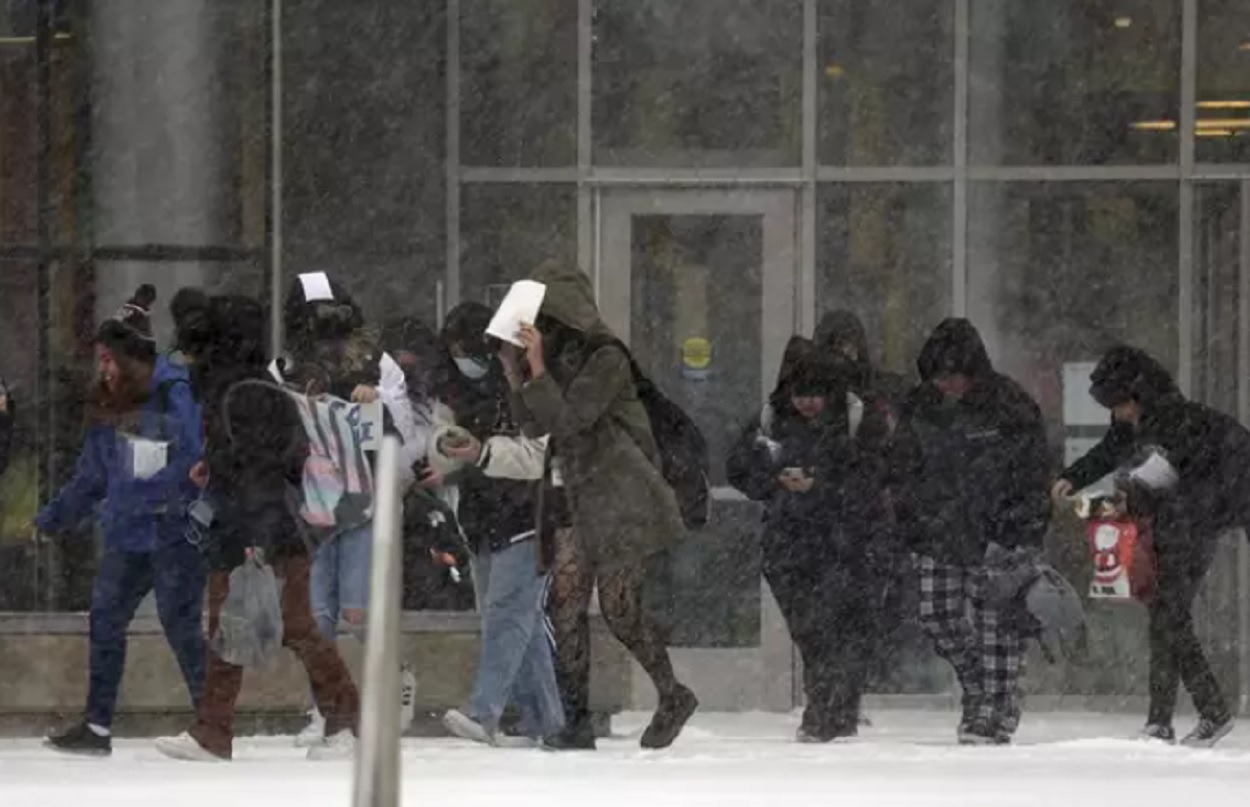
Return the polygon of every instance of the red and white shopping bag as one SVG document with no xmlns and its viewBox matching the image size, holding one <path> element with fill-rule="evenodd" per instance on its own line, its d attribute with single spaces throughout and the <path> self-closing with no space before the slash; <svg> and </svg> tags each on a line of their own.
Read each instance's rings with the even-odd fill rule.
<svg viewBox="0 0 1250 807">
<path fill-rule="evenodd" d="M 1129 519 L 1095 518 L 1087 523 L 1087 534 L 1094 565 L 1094 573 L 1089 596 L 1095 599 L 1149 601 L 1154 593 L 1157 570 L 1157 563 L 1148 524 Z"/>
</svg>

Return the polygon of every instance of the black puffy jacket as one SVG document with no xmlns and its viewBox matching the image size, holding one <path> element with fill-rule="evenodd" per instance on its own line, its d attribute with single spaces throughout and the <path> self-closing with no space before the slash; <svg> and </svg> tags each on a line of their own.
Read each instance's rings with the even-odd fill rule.
<svg viewBox="0 0 1250 807">
<path fill-rule="evenodd" d="M 1007 547 L 1041 546 L 1049 520 L 1050 506 L 1047 491 L 1051 462 L 1040 408 L 1016 382 L 994 371 L 979 335 L 966 320 L 949 320 L 939 327 L 922 352 L 917 365 L 923 382 L 908 397 L 896 441 L 901 460 L 895 503 L 903 537 L 914 552 L 957 565 L 979 565 L 990 542 Z M 962 374 L 973 380 L 970 390 L 959 400 L 948 400 L 931 382 L 945 374 Z"/>
<path fill-rule="evenodd" d="M 1178 472 L 1177 487 L 1166 495 L 1156 516 L 1155 539 L 1160 548 L 1184 549 L 1193 541 L 1206 546 L 1225 530 L 1250 526 L 1250 432 L 1233 418 L 1199 403 L 1186 400 L 1165 370 L 1145 353 L 1131 348 L 1116 348 L 1106 356 L 1095 374 L 1096 396 L 1108 401 L 1128 395 L 1137 400 L 1143 412 L 1139 427 L 1115 421 L 1100 443 L 1061 475 L 1079 490 L 1124 467 L 1144 451 L 1158 450 Z"/>
</svg>

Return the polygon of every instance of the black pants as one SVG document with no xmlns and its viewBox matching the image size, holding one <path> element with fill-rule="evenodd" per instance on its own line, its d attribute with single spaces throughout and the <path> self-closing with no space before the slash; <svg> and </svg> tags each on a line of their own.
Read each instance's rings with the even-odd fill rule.
<svg viewBox="0 0 1250 807">
<path fill-rule="evenodd" d="M 1148 723 L 1170 726 L 1175 710 L 1180 682 L 1184 684 L 1201 716 L 1216 720 L 1224 720 L 1229 716 L 1228 706 L 1195 631 L 1192 613 L 1193 603 L 1212 560 L 1210 552 L 1194 552 L 1189 548 L 1179 551 L 1161 547 L 1159 551 L 1159 571 L 1156 596 L 1149 606 L 1150 672 L 1150 703 Z"/>
<path fill-rule="evenodd" d="M 801 729 L 814 737 L 830 738 L 853 732 L 857 725 L 862 698 L 875 657 L 875 625 L 879 616 L 879 608 L 864 578 L 836 565 L 814 562 L 810 564 L 765 565 L 764 573 L 803 661 L 805 705 Z"/>
</svg>

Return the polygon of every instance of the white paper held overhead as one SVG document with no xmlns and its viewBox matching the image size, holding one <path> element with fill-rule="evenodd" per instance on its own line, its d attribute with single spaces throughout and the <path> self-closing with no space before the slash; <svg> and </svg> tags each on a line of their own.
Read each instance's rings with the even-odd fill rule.
<svg viewBox="0 0 1250 807">
<path fill-rule="evenodd" d="M 299 274 L 299 279 L 302 285 L 306 302 L 333 300 L 334 298 L 328 276 L 323 272 Z"/>
<path fill-rule="evenodd" d="M 546 288 L 545 284 L 531 280 L 522 280 L 512 284 L 487 328 L 487 334 L 518 346 L 522 346 L 517 335 L 521 325 L 535 323 L 543 302 Z"/>
</svg>

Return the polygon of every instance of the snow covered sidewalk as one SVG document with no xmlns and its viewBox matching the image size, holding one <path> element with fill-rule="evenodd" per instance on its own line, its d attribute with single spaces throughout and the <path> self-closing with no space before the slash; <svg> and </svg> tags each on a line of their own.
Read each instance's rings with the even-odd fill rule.
<svg viewBox="0 0 1250 807">
<path fill-rule="evenodd" d="M 1018 805 L 1128 807 L 1245 804 L 1250 800 L 1250 720 L 1215 751 L 1193 751 L 1129 741 L 1140 721 L 1122 716 L 1049 714 L 1027 716 L 1016 747 L 963 749 L 953 745 L 953 716 L 944 714 L 882 711 L 856 743 L 803 747 L 792 742 L 797 717 L 755 714 L 699 716 L 674 748 L 660 753 L 642 752 L 636 742 L 647 716 L 630 714 L 615 721 L 621 736 L 601 743 L 598 753 L 553 755 L 534 750 L 493 750 L 450 739 L 404 741 L 404 804 L 444 807 L 552 805 L 653 807 L 711 805 L 786 807 L 811 798 L 828 805 L 932 805 L 1014 807 Z M 0 803 L 36 807 L 104 807 L 108 805 L 178 807 L 345 807 L 350 804 L 352 766 L 347 763 L 309 763 L 286 737 L 241 740 L 233 764 L 209 765 L 182 764 L 161 758 L 147 741 L 122 741 L 109 761 L 57 758 L 34 741 L 0 741 Z"/>
</svg>

